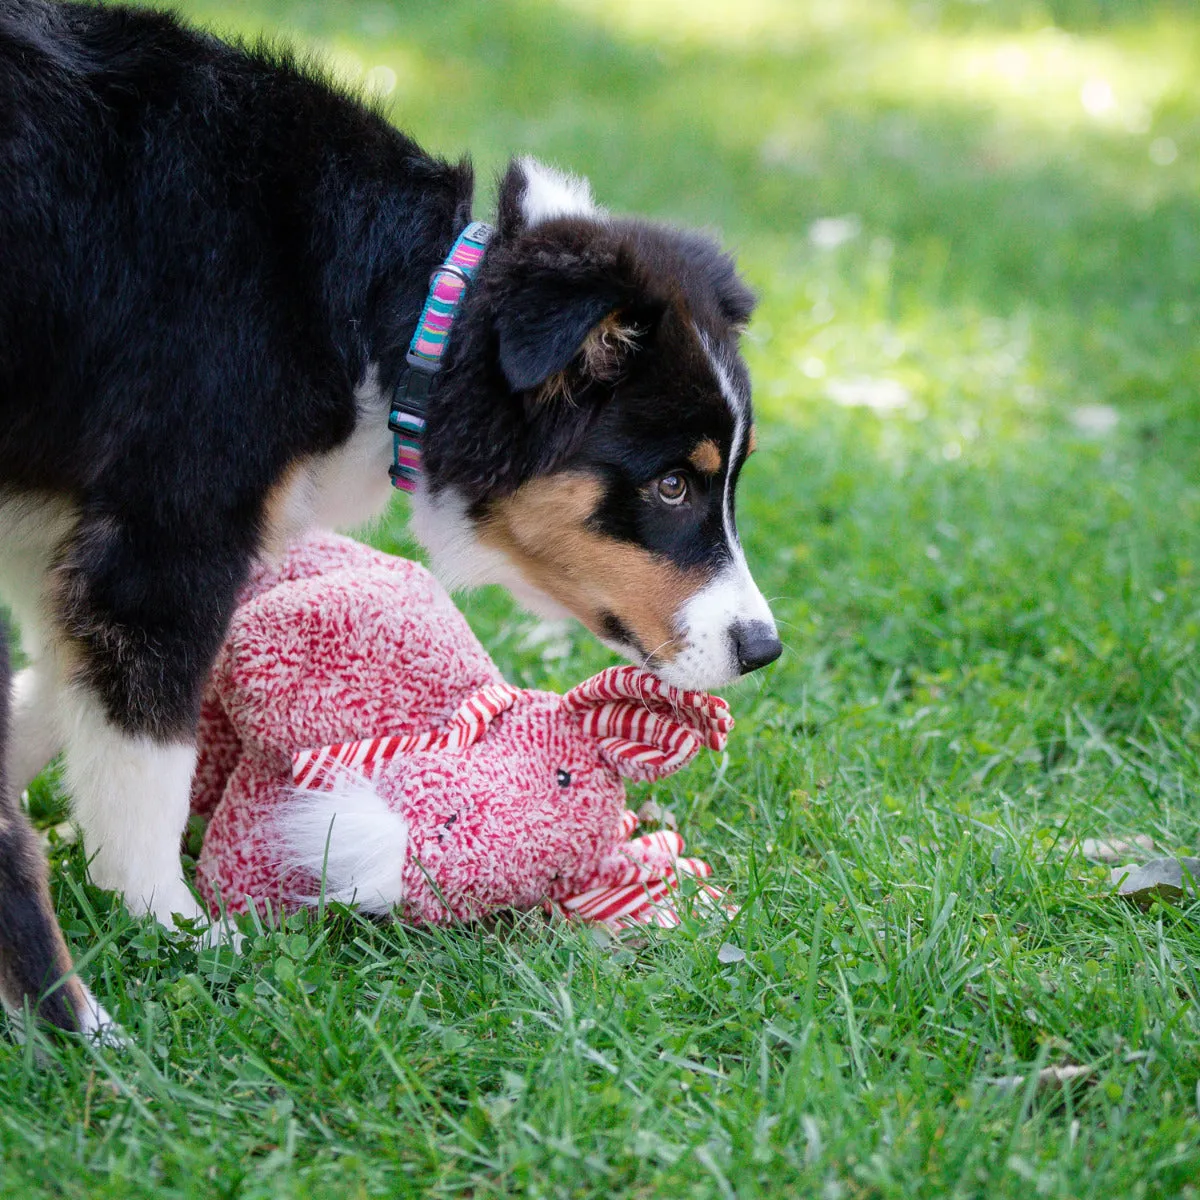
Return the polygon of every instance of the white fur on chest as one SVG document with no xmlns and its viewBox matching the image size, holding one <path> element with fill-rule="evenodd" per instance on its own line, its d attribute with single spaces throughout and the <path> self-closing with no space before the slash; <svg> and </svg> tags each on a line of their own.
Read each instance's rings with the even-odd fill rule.
<svg viewBox="0 0 1200 1200">
<path fill-rule="evenodd" d="M 429 491 L 426 481 L 422 479 L 412 500 L 410 531 L 428 553 L 431 569 L 443 587 L 452 592 L 490 584 L 502 586 L 528 611 L 545 619 L 558 620 L 573 617 L 569 610 L 528 583 L 513 564 L 502 553 L 480 542 L 475 523 L 469 518 L 466 501 L 452 488 L 446 488 L 435 495 Z"/>
<path fill-rule="evenodd" d="M 306 461 L 290 474 L 272 501 L 264 550 L 273 554 L 282 553 L 287 544 L 313 527 L 331 530 L 345 530 L 371 522 L 384 513 L 394 492 L 389 472 L 393 459 L 393 438 L 388 429 L 389 397 L 379 386 L 377 369 L 371 364 L 354 393 L 359 417 L 349 439 L 327 454 Z"/>
</svg>

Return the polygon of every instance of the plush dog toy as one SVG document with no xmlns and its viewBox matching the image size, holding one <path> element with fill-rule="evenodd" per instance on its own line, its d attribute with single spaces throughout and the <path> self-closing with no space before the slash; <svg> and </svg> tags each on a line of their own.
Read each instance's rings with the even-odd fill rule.
<svg viewBox="0 0 1200 1200">
<path fill-rule="evenodd" d="M 242 912 L 266 902 L 285 910 L 318 903 L 321 895 L 421 923 L 475 919 L 504 908 L 528 909 L 544 903 L 619 927 L 632 923 L 676 924 L 671 894 L 680 873 L 708 876 L 707 864 L 683 857 L 679 835 L 663 831 L 630 840 L 637 819 L 625 810 L 624 779 L 659 779 L 688 763 L 702 747 L 722 749 L 733 720 L 723 699 L 678 690 L 633 667 L 612 667 L 563 695 L 514 688 L 505 682 L 446 593 L 422 567 L 342 538 L 321 535 L 299 543 L 280 566 L 260 569 L 247 587 L 212 675 L 202 711 L 192 810 L 210 818 L 197 869 L 197 885 L 213 911 Z"/>
</svg>

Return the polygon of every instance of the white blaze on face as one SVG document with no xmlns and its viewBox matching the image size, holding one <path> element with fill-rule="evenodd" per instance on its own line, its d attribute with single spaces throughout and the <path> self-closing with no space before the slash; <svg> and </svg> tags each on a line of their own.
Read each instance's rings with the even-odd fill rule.
<svg viewBox="0 0 1200 1200">
<path fill-rule="evenodd" d="M 665 681 L 679 687 L 705 689 L 724 685 L 740 675 L 733 629 L 738 624 L 762 622 L 775 632 L 775 622 L 768 605 L 752 577 L 739 540 L 733 516 L 734 470 L 749 436 L 749 402 L 735 384 L 718 351 L 700 329 L 695 330 L 707 354 L 721 392 L 734 418 L 734 431 L 724 483 L 722 514 L 727 564 L 682 607 L 678 619 L 679 634 L 686 641 L 683 649 L 657 672 Z"/>
</svg>

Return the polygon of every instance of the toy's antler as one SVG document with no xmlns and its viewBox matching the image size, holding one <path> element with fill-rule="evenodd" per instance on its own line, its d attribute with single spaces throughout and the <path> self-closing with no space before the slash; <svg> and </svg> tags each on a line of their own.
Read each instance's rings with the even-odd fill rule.
<svg viewBox="0 0 1200 1200">
<path fill-rule="evenodd" d="M 670 774 L 690 762 L 703 746 L 717 751 L 723 748 L 734 722 L 725 700 L 701 692 L 676 689 L 640 668 L 625 666 L 607 669 L 567 693 L 562 700 L 568 710 L 581 714 L 584 732 L 599 739 L 602 756 L 623 776 L 638 780 L 654 780 Z"/>
<path fill-rule="evenodd" d="M 512 707 L 523 694 L 519 689 L 503 683 L 485 686 L 463 702 L 444 726 L 407 735 L 375 737 L 321 748 L 301 750 L 293 756 L 292 772 L 295 785 L 308 790 L 324 791 L 331 788 L 339 773 L 349 770 L 373 779 L 377 771 L 399 754 L 430 750 L 458 751 L 477 742 L 495 718 Z"/>
</svg>

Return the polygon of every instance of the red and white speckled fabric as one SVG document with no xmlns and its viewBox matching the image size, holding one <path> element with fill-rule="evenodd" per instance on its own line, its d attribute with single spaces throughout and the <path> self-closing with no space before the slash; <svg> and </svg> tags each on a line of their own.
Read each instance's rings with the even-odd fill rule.
<svg viewBox="0 0 1200 1200">
<path fill-rule="evenodd" d="M 684 857 L 678 835 L 652 834 L 630 840 L 636 821 L 624 808 L 624 778 L 656 779 L 685 765 L 703 747 L 722 748 L 733 720 L 720 698 L 674 689 L 635 667 L 611 668 L 562 696 L 507 686 L 447 594 L 424 568 L 339 537 L 324 535 L 301 541 L 280 566 L 261 568 L 247 585 L 203 702 L 192 810 L 211 817 L 197 870 L 197 884 L 211 908 L 238 912 L 265 902 L 286 909 L 313 902 L 322 893 L 355 897 L 377 910 L 395 905 L 405 918 L 421 923 L 473 919 L 503 908 L 550 907 L 614 925 L 677 922 L 669 897 L 681 874 L 707 877 L 707 865 Z M 296 849 L 316 829 L 315 856 Z"/>
</svg>

